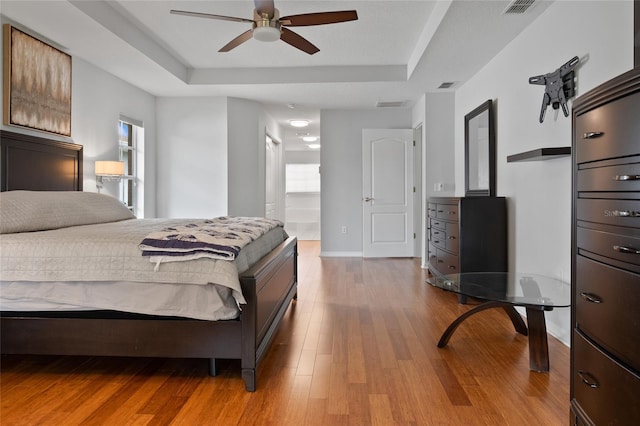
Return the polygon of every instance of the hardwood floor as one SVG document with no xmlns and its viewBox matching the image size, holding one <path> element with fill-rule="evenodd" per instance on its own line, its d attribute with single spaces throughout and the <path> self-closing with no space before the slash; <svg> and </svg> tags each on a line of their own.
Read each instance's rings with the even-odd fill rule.
<svg viewBox="0 0 640 426">
<path fill-rule="evenodd" d="M 517 335 L 503 309 L 488 310 L 467 320 L 456 332 L 447 347 L 439 350 L 435 345 L 449 323 L 470 307 L 457 304 L 457 296 L 424 284 L 425 273 L 416 259 L 319 258 L 319 242 L 303 241 L 299 242 L 299 299 L 293 303 L 258 373 L 258 390 L 254 393 L 245 392 L 237 361 L 224 362 L 219 377 L 208 377 L 206 360 L 20 356 L 3 356 L 0 375 L 1 425 L 254 425 L 567 425 L 569 417 L 569 348 L 549 336 L 550 373 L 530 373 L 526 336 Z"/>
</svg>

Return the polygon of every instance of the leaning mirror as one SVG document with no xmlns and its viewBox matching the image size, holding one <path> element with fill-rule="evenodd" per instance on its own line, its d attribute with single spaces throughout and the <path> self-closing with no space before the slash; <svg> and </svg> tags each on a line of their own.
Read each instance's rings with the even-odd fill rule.
<svg viewBox="0 0 640 426">
<path fill-rule="evenodd" d="M 494 118 L 492 100 L 488 100 L 465 116 L 465 196 L 495 196 L 495 141 Z"/>
</svg>

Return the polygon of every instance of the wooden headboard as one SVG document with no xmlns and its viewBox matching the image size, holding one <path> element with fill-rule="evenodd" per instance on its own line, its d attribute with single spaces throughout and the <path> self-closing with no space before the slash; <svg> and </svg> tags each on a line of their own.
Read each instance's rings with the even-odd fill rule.
<svg viewBox="0 0 640 426">
<path fill-rule="evenodd" d="M 0 191 L 19 190 L 62 191 L 83 191 L 82 171 L 83 147 L 84 146 L 40 137 L 0 130 Z"/>
</svg>

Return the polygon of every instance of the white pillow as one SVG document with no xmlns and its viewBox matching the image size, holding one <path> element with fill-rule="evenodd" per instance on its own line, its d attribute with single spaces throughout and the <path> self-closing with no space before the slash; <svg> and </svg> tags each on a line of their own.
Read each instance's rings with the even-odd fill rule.
<svg viewBox="0 0 640 426">
<path fill-rule="evenodd" d="M 0 234 L 35 231 L 48 230 L 78 225 L 83 225 L 118 221 L 131 219 L 135 217 L 125 205 L 115 198 L 108 195 L 88 192 L 60 191 L 9 191 L 0 193 Z"/>
</svg>

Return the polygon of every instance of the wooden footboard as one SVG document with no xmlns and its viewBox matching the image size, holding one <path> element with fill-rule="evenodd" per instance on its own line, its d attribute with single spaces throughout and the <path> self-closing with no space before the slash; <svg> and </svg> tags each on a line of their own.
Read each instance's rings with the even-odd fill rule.
<svg viewBox="0 0 640 426">
<path fill-rule="evenodd" d="M 242 310 L 243 345 L 242 352 L 242 374 L 247 391 L 254 391 L 256 379 L 256 366 L 263 357 L 277 330 L 279 324 L 291 301 L 297 294 L 297 241 L 295 237 L 291 237 L 282 244 L 282 250 L 278 253 L 272 252 L 240 276 L 242 290 L 247 303 L 241 306 Z"/>
<path fill-rule="evenodd" d="M 3 314 L 0 320 L 0 349 L 2 353 L 15 354 L 79 355 L 157 357 L 208 358 L 215 367 L 215 359 L 241 359 L 242 375 L 247 391 L 256 390 L 256 368 L 269 345 L 287 308 L 297 291 L 297 240 L 291 236 L 240 277 L 247 304 L 243 305 L 240 319 L 224 321 L 206 321 L 176 318 L 167 318 L 105 311 L 72 313 L 12 312 Z"/>
</svg>

